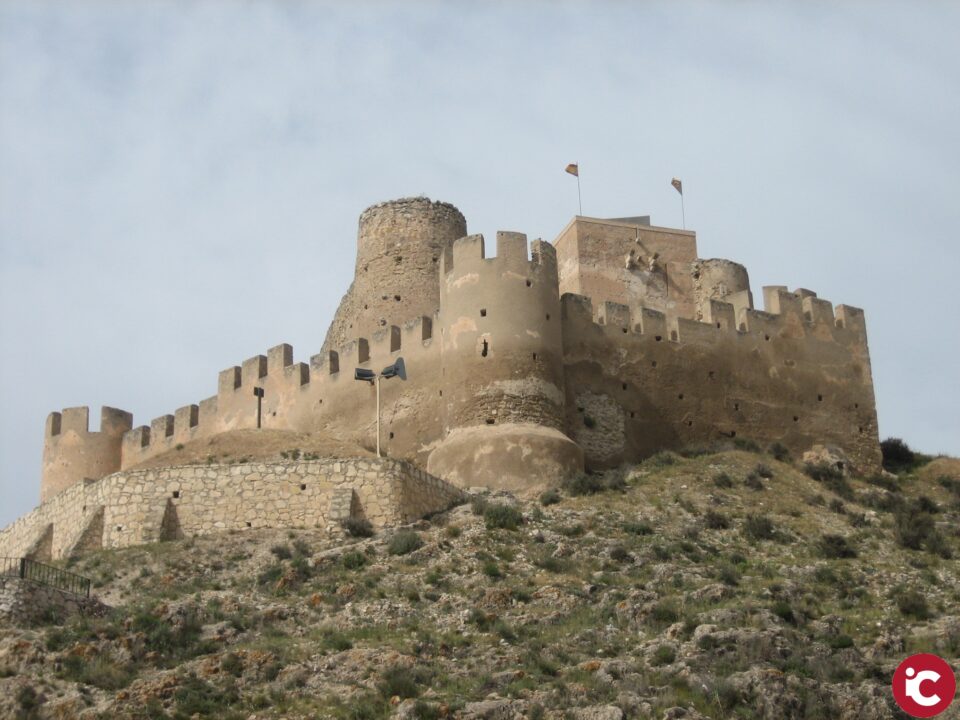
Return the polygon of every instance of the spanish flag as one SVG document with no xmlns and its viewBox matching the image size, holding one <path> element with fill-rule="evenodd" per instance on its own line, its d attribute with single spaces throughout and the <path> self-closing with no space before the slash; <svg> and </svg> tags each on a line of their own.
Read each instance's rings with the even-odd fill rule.
<svg viewBox="0 0 960 720">
<path fill-rule="evenodd" d="M 674 177 L 671 181 L 671 184 L 682 196 L 683 192 L 681 179 Z"/>
<path fill-rule="evenodd" d="M 565 171 L 570 174 L 579 177 L 578 164 L 576 163 L 571 163 L 566 166 Z"/>
</svg>

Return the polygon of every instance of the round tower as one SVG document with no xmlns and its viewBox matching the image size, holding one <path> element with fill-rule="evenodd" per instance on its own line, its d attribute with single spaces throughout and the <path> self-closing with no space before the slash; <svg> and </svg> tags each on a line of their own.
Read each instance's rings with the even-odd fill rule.
<svg viewBox="0 0 960 720">
<path fill-rule="evenodd" d="M 100 432 L 90 432 L 89 427 L 89 409 L 85 407 L 74 407 L 51 413 L 47 418 L 44 444 L 41 483 L 41 502 L 45 502 L 69 487 L 87 478 L 98 479 L 119 470 L 121 459 L 121 446 L 123 434 L 132 428 L 132 415 L 124 411 L 108 407 L 101 407 Z"/>
<path fill-rule="evenodd" d="M 434 202 L 424 196 L 390 201 L 371 206 L 360 215 L 354 281 L 342 301 L 327 333 L 324 350 L 337 348 L 358 337 L 369 337 L 376 331 L 391 325 L 400 325 L 418 316 L 432 315 L 440 305 L 438 273 L 442 256 L 452 241 L 466 234 L 466 220 L 457 208 L 448 203 Z"/>
<path fill-rule="evenodd" d="M 562 432 L 564 421 L 564 395 L 561 320 L 556 255 L 553 246 L 539 240 L 533 244 L 533 260 L 527 260 L 527 237 L 521 233 L 499 232 L 497 258 L 485 258 L 483 235 L 474 235 L 454 241 L 451 254 L 445 257 L 440 275 L 441 373 L 444 438 L 429 457 L 427 471 L 462 487 L 483 486 L 514 491 L 539 489 L 583 469 L 582 450 Z"/>
<path fill-rule="evenodd" d="M 729 296 L 744 292 L 749 293 L 750 289 L 748 272 L 744 266 L 738 263 L 725 259 L 699 259 L 691 263 L 695 306 L 698 313 L 698 320 L 709 316 L 708 309 L 711 300 L 725 300 L 729 302 Z"/>
</svg>

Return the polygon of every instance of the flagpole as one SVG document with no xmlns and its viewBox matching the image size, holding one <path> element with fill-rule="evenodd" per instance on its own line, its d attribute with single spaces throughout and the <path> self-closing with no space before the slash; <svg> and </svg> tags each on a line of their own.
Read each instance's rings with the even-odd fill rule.
<svg viewBox="0 0 960 720">
<path fill-rule="evenodd" d="M 580 185 L 579 166 L 579 161 L 577 161 L 577 173 L 576 178 L 577 176 L 578 190 L 578 201 L 579 215 L 583 216 L 582 215 L 582 202 Z"/>
<path fill-rule="evenodd" d="M 682 220 L 682 227 L 685 231 L 685 215 L 684 198 L 682 193 L 680 194 L 681 198 Z"/>
</svg>

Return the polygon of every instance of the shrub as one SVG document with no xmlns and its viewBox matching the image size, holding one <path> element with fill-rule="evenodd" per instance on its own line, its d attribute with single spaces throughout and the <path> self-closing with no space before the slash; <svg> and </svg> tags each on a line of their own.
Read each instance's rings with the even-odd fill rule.
<svg viewBox="0 0 960 720">
<path fill-rule="evenodd" d="M 925 504 L 918 502 L 908 505 L 902 506 L 895 511 L 894 519 L 895 525 L 895 536 L 899 545 L 907 549 L 915 550 L 926 549 L 948 559 L 952 554 L 946 540 L 937 529 L 934 516 L 923 509 Z"/>
<path fill-rule="evenodd" d="M 333 628 L 323 628 L 321 631 L 320 644 L 323 649 L 338 652 L 349 650 L 353 647 L 352 643 L 347 636 Z"/>
<path fill-rule="evenodd" d="M 523 516 L 520 510 L 512 505 L 501 503 L 489 503 L 486 508 L 483 515 L 485 523 L 487 529 L 497 529 L 516 530 L 523 521 Z"/>
<path fill-rule="evenodd" d="M 558 490 L 552 488 L 543 492 L 539 497 L 539 501 L 543 506 L 547 506 L 559 503 L 562 499 Z"/>
<path fill-rule="evenodd" d="M 288 559 L 292 558 L 292 552 L 289 546 L 285 545 L 276 545 L 270 548 L 270 552 L 279 560 Z"/>
<path fill-rule="evenodd" d="M 388 551 L 391 555 L 400 556 L 405 555 L 418 549 L 423 546 L 423 541 L 417 532 L 405 530 L 396 533 L 390 540 L 388 544 Z"/>
<path fill-rule="evenodd" d="M 750 489 L 757 491 L 765 489 L 760 476 L 754 471 L 750 471 L 744 479 L 744 485 Z"/>
<path fill-rule="evenodd" d="M 343 554 L 340 559 L 342 565 L 345 569 L 352 570 L 358 569 L 364 567 L 367 562 L 367 557 L 361 552 L 355 551 L 351 551 Z"/>
<path fill-rule="evenodd" d="M 415 698 L 420 694 L 420 685 L 424 684 L 429 681 L 429 677 L 423 669 L 417 668 L 408 668 L 400 666 L 392 666 L 381 673 L 378 689 L 383 697 L 387 698 L 398 697 L 402 699 Z"/>
<path fill-rule="evenodd" d="M 374 530 L 372 524 L 364 518 L 354 517 L 351 516 L 342 520 L 341 525 L 347 534 L 355 538 L 365 538 L 374 536 Z"/>
<path fill-rule="evenodd" d="M 654 531 L 650 523 L 643 521 L 626 521 L 623 526 L 624 531 L 630 534 L 640 536 L 652 535 Z"/>
<path fill-rule="evenodd" d="M 493 579 L 499 579 L 503 575 L 496 561 L 491 559 L 484 562 L 482 566 L 482 572 L 487 576 Z"/>
<path fill-rule="evenodd" d="M 472 498 L 471 503 L 471 510 L 474 515 L 479 516 L 483 516 L 489 503 L 487 497 L 483 495 L 477 495 Z"/>
<path fill-rule="evenodd" d="M 733 565 L 724 563 L 725 564 L 720 565 L 717 572 L 718 579 L 725 584 L 732 587 L 738 586 L 742 575 L 739 570 Z"/>
<path fill-rule="evenodd" d="M 834 650 L 851 648 L 854 647 L 854 642 L 853 638 L 845 634 L 840 634 L 828 638 L 828 645 Z"/>
<path fill-rule="evenodd" d="M 239 697 L 235 686 L 224 690 L 219 689 L 210 684 L 191 673 L 182 680 L 174 695 L 176 706 L 176 717 L 188 718 L 196 715 L 215 717 L 223 715 L 223 710 L 238 701 Z"/>
<path fill-rule="evenodd" d="M 829 503 L 828 506 L 831 511 L 837 514 L 846 514 L 846 507 L 842 501 L 836 498 L 832 498 Z"/>
<path fill-rule="evenodd" d="M 891 492 L 900 492 L 901 488 L 897 479 L 880 474 L 875 474 L 866 478 L 866 482 Z"/>
<path fill-rule="evenodd" d="M 790 603 L 784 600 L 777 600 L 771 608 L 772 613 L 785 622 L 795 625 L 799 624 L 799 617 Z"/>
<path fill-rule="evenodd" d="M 614 561 L 622 563 L 632 560 L 631 554 L 621 545 L 615 545 L 610 551 L 610 558 Z"/>
<path fill-rule="evenodd" d="M 714 476 L 713 481 L 716 486 L 722 488 L 729 488 L 733 487 L 734 483 L 731 477 L 725 472 L 720 472 Z"/>
<path fill-rule="evenodd" d="M 775 442 L 769 446 L 768 451 L 771 456 L 776 460 L 782 462 L 788 462 L 790 459 L 790 452 L 786 446 L 779 442 Z"/>
<path fill-rule="evenodd" d="M 569 568 L 570 564 L 568 560 L 556 557 L 548 553 L 544 553 L 534 559 L 534 565 L 550 572 L 557 573 L 565 572 Z"/>
<path fill-rule="evenodd" d="M 748 514 L 745 519 L 742 531 L 747 538 L 754 541 L 771 540 L 776 537 L 776 532 L 774 524 L 770 518 L 764 515 L 752 514 Z"/>
<path fill-rule="evenodd" d="M 832 464 L 822 462 L 820 463 L 808 463 L 804 464 L 804 472 L 813 479 L 819 482 L 823 482 L 827 480 L 842 478 L 842 471 Z"/>
<path fill-rule="evenodd" d="M 668 645 L 661 645 L 655 650 L 651 663 L 652 665 L 657 666 L 668 665 L 674 662 L 676 658 L 676 653 L 674 648 Z"/>
<path fill-rule="evenodd" d="M 17 691 L 15 697 L 16 702 L 21 712 L 21 717 L 28 718 L 36 717 L 36 712 L 42 703 L 42 701 L 33 687 L 29 685 L 23 685 Z"/>
<path fill-rule="evenodd" d="M 729 518 L 724 514 L 711 509 L 706 511 L 704 518 L 704 524 L 706 528 L 716 530 L 725 529 L 729 528 L 730 524 Z"/>
<path fill-rule="evenodd" d="M 72 681 L 110 691 L 114 691 L 124 688 L 132 681 L 134 673 L 130 667 L 118 664 L 103 656 L 88 660 L 76 655 L 67 655 L 62 662 L 62 673 L 64 677 Z"/>
<path fill-rule="evenodd" d="M 913 589 L 908 589 L 898 588 L 894 593 L 894 599 L 900 612 L 904 615 L 911 616 L 919 620 L 924 620 L 932 618 L 932 613 L 923 594 Z"/>
<path fill-rule="evenodd" d="M 236 677 L 240 677 L 243 673 L 244 667 L 242 659 L 236 653 L 228 652 L 221 659 L 220 666 L 222 671 Z"/>
<path fill-rule="evenodd" d="M 679 621 L 680 614 L 674 602 L 670 600 L 662 600 L 653 607 L 650 615 L 651 619 L 660 624 L 670 624 Z"/>
<path fill-rule="evenodd" d="M 767 465 L 763 463 L 758 463 L 754 470 L 754 471 L 759 477 L 767 479 L 772 479 L 774 476 L 772 469 Z"/>
<path fill-rule="evenodd" d="M 596 474 L 580 473 L 566 480 L 564 486 L 567 492 L 574 496 L 579 496 L 595 494 L 604 490 L 605 486 L 602 476 Z"/>
<path fill-rule="evenodd" d="M 896 473 L 910 470 L 914 467 L 917 461 L 916 455 L 912 449 L 900 438 L 891 437 L 884 440 L 880 443 L 882 455 L 882 465 L 887 471 Z"/>
<path fill-rule="evenodd" d="M 673 465 L 677 463 L 679 459 L 678 455 L 676 453 L 669 451 L 660 451 L 645 460 L 643 464 L 649 464 L 658 467 L 663 467 Z"/>
<path fill-rule="evenodd" d="M 745 438 L 735 438 L 733 441 L 734 447 L 739 450 L 753 453 L 757 453 L 761 452 L 761 448 L 754 440 Z"/>
<path fill-rule="evenodd" d="M 937 478 L 937 482 L 945 489 L 956 496 L 960 497 L 960 479 L 954 478 L 946 475 L 942 475 Z"/>
<path fill-rule="evenodd" d="M 821 539 L 819 545 L 820 552 L 823 557 L 833 559 L 840 559 L 853 558 L 857 557 L 857 553 L 855 549 L 851 547 L 846 538 L 840 535 L 826 534 Z"/>
</svg>

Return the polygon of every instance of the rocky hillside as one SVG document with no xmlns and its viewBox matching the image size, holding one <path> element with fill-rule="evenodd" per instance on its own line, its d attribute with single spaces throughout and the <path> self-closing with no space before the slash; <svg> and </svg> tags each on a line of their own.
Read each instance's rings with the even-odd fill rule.
<svg viewBox="0 0 960 720">
<path fill-rule="evenodd" d="M 96 593 L 116 611 L 106 618 L 0 628 L 0 716 L 15 718 L 549 718 L 612 720 L 620 718 L 903 718 L 892 706 L 888 678 L 907 653 L 931 650 L 960 665 L 960 580 L 957 567 L 960 467 L 944 458 L 897 478 L 849 479 L 826 467 L 800 469 L 784 458 L 741 449 L 683 457 L 666 452 L 632 468 L 579 478 L 565 488 L 530 500 L 476 494 L 471 502 L 409 528 L 365 537 L 369 528 L 358 522 L 334 537 L 312 529 L 290 532 L 249 531 L 93 554 L 72 564 L 72 570 L 95 579 Z"/>
</svg>

